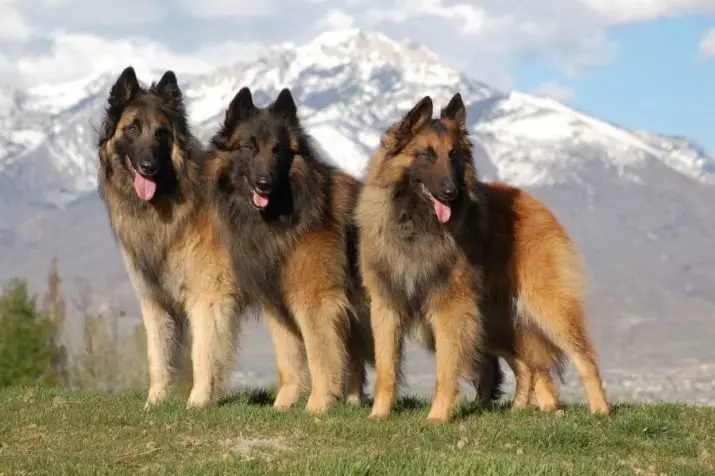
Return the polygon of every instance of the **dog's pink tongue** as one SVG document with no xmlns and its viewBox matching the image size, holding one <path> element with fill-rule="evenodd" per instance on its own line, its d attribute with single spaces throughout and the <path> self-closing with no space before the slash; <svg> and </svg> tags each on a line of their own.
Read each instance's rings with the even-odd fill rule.
<svg viewBox="0 0 715 476">
<path fill-rule="evenodd" d="M 268 197 L 259 194 L 254 191 L 252 195 L 252 199 L 255 206 L 261 209 L 262 209 L 268 206 L 269 201 Z"/>
<path fill-rule="evenodd" d="M 141 175 L 142 174 L 136 173 L 134 179 L 134 184 L 135 190 L 140 199 L 147 201 L 152 199 L 155 193 L 156 189 L 156 182 Z"/>
<path fill-rule="evenodd" d="M 440 201 L 431 196 L 430 197 L 433 203 L 435 213 L 440 223 L 447 223 L 450 218 L 451 214 L 451 208 Z"/>
</svg>

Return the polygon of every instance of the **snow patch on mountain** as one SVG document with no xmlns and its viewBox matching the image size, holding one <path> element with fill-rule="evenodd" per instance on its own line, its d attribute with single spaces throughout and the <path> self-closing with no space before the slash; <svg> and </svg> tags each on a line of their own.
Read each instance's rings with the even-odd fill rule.
<svg viewBox="0 0 715 476">
<path fill-rule="evenodd" d="M 500 179 L 522 186 L 556 184 L 571 181 L 587 183 L 595 167 L 614 169 L 624 181 L 642 182 L 648 162 L 658 161 L 681 174 L 704 183 L 715 183 L 715 160 L 689 140 L 624 129 L 549 99 L 518 92 L 503 93 L 458 72 L 425 48 L 408 41 L 397 42 L 381 34 L 355 29 L 327 32 L 302 45 L 286 43 L 269 47 L 255 61 L 239 63 L 218 69 L 208 75 L 181 79 L 191 121 L 198 136 L 207 141 L 223 118 L 226 108 L 240 87 L 250 86 L 257 104 L 266 106 L 284 86 L 292 89 L 305 124 L 334 162 L 350 173 L 360 176 L 383 131 L 425 95 L 433 96 L 437 113 L 455 92 L 460 91 L 469 110 L 470 132 L 489 154 Z M 119 70 L 63 84 L 39 86 L 26 91 L 0 88 L 0 174 L 36 200 L 44 200 L 60 205 L 96 190 L 96 132 L 111 84 L 125 64 Z M 163 71 L 136 71 L 146 83 L 159 78 Z"/>
<path fill-rule="evenodd" d="M 343 170 L 352 175 L 358 177 L 362 177 L 369 157 L 369 152 L 365 148 L 358 145 L 355 140 L 351 139 L 344 133 L 342 133 L 332 126 L 324 124 L 318 124 L 310 127 L 310 134 L 318 143 L 327 159 Z"/>
<path fill-rule="evenodd" d="M 552 99 L 512 91 L 504 99 L 495 101 L 487 115 L 477 120 L 474 128 L 475 134 L 482 139 L 499 172 L 500 178 L 523 186 L 552 185 L 565 181 L 588 182 L 588 170 L 595 160 L 607 168 L 615 169 L 623 180 L 639 183 L 643 181 L 639 173 L 649 160 L 659 160 L 674 170 L 707 183 L 715 183 L 715 160 L 702 152 L 664 140 L 643 132 L 636 133 L 570 108 Z"/>
</svg>

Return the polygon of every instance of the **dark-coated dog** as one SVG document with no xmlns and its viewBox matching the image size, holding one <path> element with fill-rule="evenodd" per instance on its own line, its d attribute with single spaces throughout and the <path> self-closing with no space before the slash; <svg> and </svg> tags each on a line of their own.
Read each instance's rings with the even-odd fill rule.
<svg viewBox="0 0 715 476">
<path fill-rule="evenodd" d="M 303 385 L 301 374 L 305 356 L 311 379 L 311 392 L 305 409 L 312 413 L 323 413 L 345 392 L 349 402 L 360 402 L 365 378 L 365 364 L 372 361 L 372 343 L 365 299 L 357 278 L 355 247 L 355 230 L 352 217 L 359 184 L 356 179 L 330 165 L 321 158 L 301 124 L 292 94 L 288 89 L 282 90 L 273 103 L 264 108 L 255 107 L 250 89 L 242 87 L 228 107 L 222 127 L 213 137 L 205 174 L 210 184 L 217 227 L 231 256 L 244 304 L 260 306 L 267 319 L 274 346 L 281 384 L 273 406 L 279 410 L 294 406 Z"/>
</svg>

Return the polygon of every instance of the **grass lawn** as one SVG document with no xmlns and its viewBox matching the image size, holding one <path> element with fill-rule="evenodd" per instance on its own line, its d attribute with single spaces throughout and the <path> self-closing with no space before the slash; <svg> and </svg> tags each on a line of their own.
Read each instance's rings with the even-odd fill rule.
<svg viewBox="0 0 715 476">
<path fill-rule="evenodd" d="M 186 410 L 180 397 L 150 411 L 143 411 L 144 394 L 139 392 L 116 395 L 56 390 L 0 389 L 0 476 L 19 474 L 197 474 L 270 475 L 274 474 L 347 475 L 515 475 L 526 476 L 566 474 L 591 475 L 715 475 L 715 408 L 675 405 L 617 405 L 610 417 L 593 417 L 582 407 L 570 407 L 560 414 L 544 414 L 531 410 L 515 413 L 502 409 L 480 412 L 468 406 L 461 407 L 453 423 L 445 425 L 427 424 L 428 401 L 404 398 L 389 422 L 368 421 L 369 406 L 354 408 L 339 406 L 320 419 L 307 416 L 301 408 L 281 414 L 271 408 L 272 395 L 264 391 L 243 392 L 220 406 L 203 410 Z"/>
</svg>

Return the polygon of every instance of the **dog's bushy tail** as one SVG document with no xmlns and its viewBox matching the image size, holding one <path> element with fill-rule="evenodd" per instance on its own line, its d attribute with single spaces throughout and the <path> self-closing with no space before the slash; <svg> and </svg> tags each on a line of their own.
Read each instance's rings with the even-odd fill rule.
<svg viewBox="0 0 715 476">
<path fill-rule="evenodd" d="M 492 384 L 488 396 L 490 401 L 494 403 L 498 401 L 504 394 L 503 388 L 504 380 L 504 372 L 502 368 L 498 357 L 489 355 L 487 365 L 493 367 L 491 371 L 493 376 Z"/>
<path fill-rule="evenodd" d="M 473 382 L 477 394 L 476 399 L 483 404 L 495 404 L 504 394 L 503 388 L 504 378 L 504 373 L 500 364 L 499 357 L 489 354 L 483 354 L 477 364 L 479 369 L 478 376 Z"/>
</svg>

